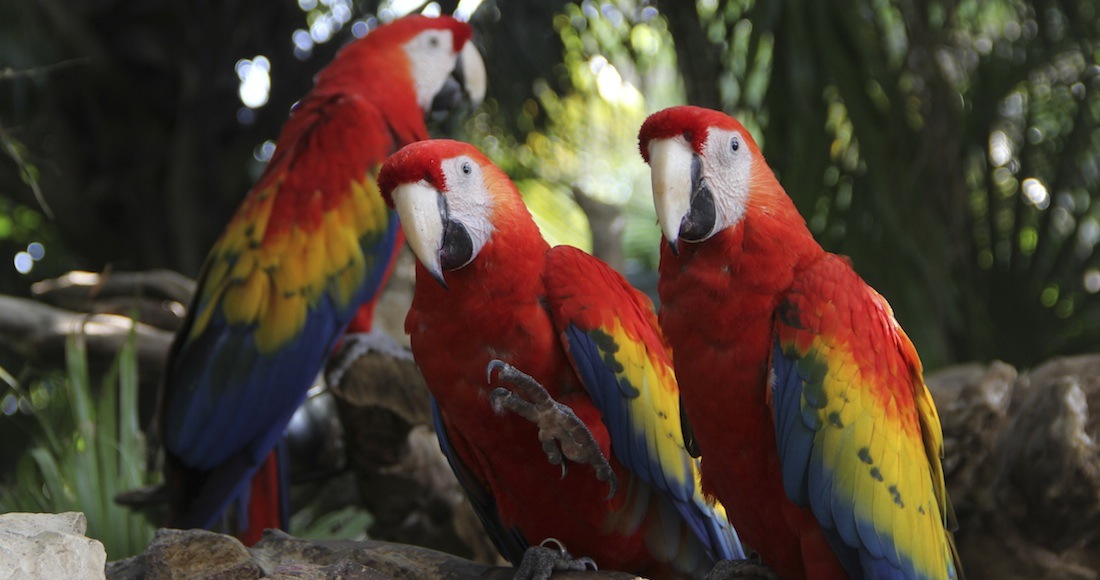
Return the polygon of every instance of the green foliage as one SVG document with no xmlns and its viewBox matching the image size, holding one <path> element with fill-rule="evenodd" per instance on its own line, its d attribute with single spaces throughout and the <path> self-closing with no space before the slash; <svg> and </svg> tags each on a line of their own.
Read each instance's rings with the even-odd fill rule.
<svg viewBox="0 0 1100 580">
<path fill-rule="evenodd" d="M 697 3 L 710 41 L 718 47 L 723 71 L 717 100 L 761 138 L 764 153 L 824 247 L 851 256 L 859 272 L 888 298 L 930 367 L 956 360 L 1000 358 L 1025 367 L 1052 355 L 1093 350 L 1100 341 L 1100 212 L 1100 126 L 1100 69 L 1096 62 L 1100 25 L 1093 2 L 983 1 L 921 4 L 903 0 L 851 0 L 781 3 L 710 0 Z"/>
<path fill-rule="evenodd" d="M 627 271 L 653 270 L 657 265 L 659 232 L 649 192 L 648 173 L 637 151 L 636 132 L 648 112 L 683 100 L 675 78 L 675 61 L 669 31 L 654 9 L 631 2 L 607 3 L 568 3 L 552 23 L 563 45 L 562 61 L 569 90 L 559 94 L 548 80 L 536 82 L 515 123 L 521 130 L 521 135 L 506 134 L 499 128 L 511 124 L 497 120 L 502 112 L 491 110 L 468 123 L 468 139 L 480 147 L 515 180 L 544 236 L 553 244 L 569 244 L 593 252 L 593 232 L 582 206 L 586 198 L 609 207 L 622 216 L 622 235 Z"/>
<path fill-rule="evenodd" d="M 291 516 L 290 527 L 296 537 L 319 540 L 339 539 L 344 540 L 363 540 L 367 538 L 366 532 L 373 520 L 373 516 L 367 512 L 360 506 L 349 506 L 329 511 L 318 506 L 308 505 L 297 511 Z"/>
<path fill-rule="evenodd" d="M 39 243 L 42 248 L 49 247 L 50 251 L 45 255 L 32 259 L 29 254 L 23 257 L 24 266 L 36 269 L 36 275 L 57 275 L 61 273 L 59 265 L 65 261 L 59 258 L 64 253 L 55 226 L 46 220 L 51 214 L 39 186 L 40 176 L 38 167 L 28 160 L 29 156 L 26 146 L 0 125 L 0 168 L 10 162 L 23 184 L 32 191 L 36 209 L 0 195 L 0 257 L 8 264 L 0 267 L 0 272 L 7 270 L 15 271 L 10 258 L 21 252 L 25 253 L 30 243 Z M 0 292 L 17 295 L 26 295 L 31 281 L 25 274 L 18 276 L 0 276 Z"/>
<path fill-rule="evenodd" d="M 3 376 L 16 397 L 29 400 L 38 424 L 32 436 L 34 444 L 28 455 L 18 464 L 12 486 L 0 489 L 0 511 L 50 512 L 79 511 L 86 513 L 89 535 L 105 544 L 108 560 L 120 559 L 141 552 L 152 537 L 154 528 L 141 516 L 115 503 L 113 497 L 120 492 L 147 484 L 144 463 L 145 442 L 137 418 L 138 376 L 135 340 L 128 340 L 99 386 L 93 387 L 83 338 L 73 334 L 66 345 L 66 374 L 38 380 L 25 391 L 11 375 Z"/>
</svg>

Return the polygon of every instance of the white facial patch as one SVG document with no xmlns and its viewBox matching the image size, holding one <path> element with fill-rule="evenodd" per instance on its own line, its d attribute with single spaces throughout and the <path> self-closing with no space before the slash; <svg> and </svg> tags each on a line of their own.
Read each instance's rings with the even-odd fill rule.
<svg viewBox="0 0 1100 580">
<path fill-rule="evenodd" d="M 476 256 L 488 241 L 494 230 L 491 218 L 494 206 L 492 198 L 487 190 L 482 174 L 482 167 L 471 158 L 463 155 L 442 161 L 442 169 L 446 182 L 447 191 L 445 195 L 450 219 L 462 224 L 471 238 L 472 246 L 471 258 Z"/>
<path fill-rule="evenodd" d="M 745 214 L 749 198 L 753 155 L 743 136 L 737 131 L 727 130 L 711 127 L 703 147 L 702 179 L 707 185 L 714 199 L 716 214 L 715 232 L 736 225 Z"/>
<path fill-rule="evenodd" d="M 447 79 L 454 70 L 458 56 L 453 49 L 453 33 L 449 30 L 429 29 L 419 33 L 403 46 L 409 60 L 417 97 L 417 101 L 422 111 L 430 110 L 432 101 L 442 88 Z"/>
</svg>

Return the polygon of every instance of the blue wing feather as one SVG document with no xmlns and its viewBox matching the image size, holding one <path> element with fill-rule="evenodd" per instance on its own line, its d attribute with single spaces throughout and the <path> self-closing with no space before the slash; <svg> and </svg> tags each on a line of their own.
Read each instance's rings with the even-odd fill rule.
<svg viewBox="0 0 1100 580">
<path fill-rule="evenodd" d="M 384 236 L 364 241 L 363 250 L 366 256 L 375 256 L 373 267 L 361 284 L 352 300 L 342 307 L 328 292 L 309 311 L 304 326 L 295 338 L 274 354 L 261 354 L 256 344 L 253 325 L 233 325 L 227 321 L 221 308 L 216 308 L 209 324 L 202 334 L 181 344 L 173 357 L 172 386 L 165 415 L 165 442 L 171 451 L 193 467 L 209 470 L 243 448 L 253 460 L 261 461 L 274 446 L 290 417 L 304 399 L 306 392 L 316 378 L 324 362 L 361 303 L 375 295 L 395 244 L 397 221 L 394 213 Z"/>
<path fill-rule="evenodd" d="M 788 357 L 777 337 L 774 344 L 771 363 L 773 416 L 776 424 L 777 440 L 782 466 L 784 489 L 789 499 L 798 505 L 812 508 L 821 525 L 827 540 L 843 566 L 851 574 L 856 574 L 861 568 L 859 552 L 844 541 L 843 533 L 837 530 L 831 511 L 832 501 L 823 509 L 821 499 L 830 500 L 827 493 L 828 477 L 821 472 L 825 465 L 820 456 L 821 447 L 814 444 L 816 418 L 808 421 L 803 408 L 803 385 L 809 380 L 807 374 L 799 369 L 796 358 Z M 856 524 L 860 521 L 853 517 L 851 521 Z M 850 504 L 846 509 L 851 510 Z"/>
<path fill-rule="evenodd" d="M 643 343 L 620 343 L 624 338 L 592 321 L 599 319 L 611 319 L 634 328 L 645 328 L 656 337 L 659 333 L 648 300 L 605 264 L 574 248 L 559 246 L 549 252 L 546 270 L 550 307 L 573 366 L 595 405 L 599 409 L 611 439 L 612 452 L 627 469 L 673 504 L 680 517 L 660 518 L 663 523 L 684 521 L 703 543 L 708 555 L 715 559 L 744 559 L 744 552 L 735 532 L 719 509 L 706 503 L 699 488 L 697 463 L 684 448 L 679 417 L 680 409 L 667 351 L 653 352 Z M 665 361 L 664 367 L 657 371 L 652 357 Z M 671 400 L 658 404 L 658 394 Z M 663 379 L 673 384 L 651 384 Z M 669 528 L 659 532 L 668 536 Z"/>
<path fill-rule="evenodd" d="M 807 427 L 801 419 L 801 377 L 792 361 L 785 356 L 778 340 L 776 340 L 772 357 L 772 402 L 777 433 L 777 441 L 783 469 L 783 482 L 786 494 L 791 501 L 801 506 L 809 506 L 809 495 L 806 471 L 809 464 L 813 443 L 814 431 Z"/>
<path fill-rule="evenodd" d="M 206 476 L 200 490 L 193 490 L 187 513 L 176 514 L 180 519 L 172 525 L 211 528 L 232 501 L 247 505 L 249 480 L 281 438 L 293 413 L 300 406 L 331 351 L 360 305 L 378 292 L 396 243 L 398 228 L 396 212 L 392 212 L 383 235 L 363 237 L 360 245 L 368 261 L 368 271 L 351 300 L 342 306 L 331 292 L 325 292 L 310 310 L 298 335 L 276 352 L 263 355 L 255 342 L 253 325 L 229 323 L 219 305 L 203 305 L 215 309 L 201 335 L 189 337 L 193 313 L 178 334 L 166 380 L 166 398 L 161 417 L 164 449 L 189 469 L 220 472 Z M 201 284 L 196 295 L 202 295 Z"/>
<path fill-rule="evenodd" d="M 945 525 L 947 518 L 938 453 L 941 447 L 938 418 L 920 375 L 919 359 L 882 298 L 858 279 L 847 264 L 835 257 L 819 261 L 786 295 L 778 313 L 770 365 L 770 396 L 785 493 L 793 503 L 812 509 L 822 532 L 845 569 L 854 578 L 911 578 L 955 576 L 953 541 Z M 837 286 L 849 289 L 837 297 Z"/>
<path fill-rule="evenodd" d="M 623 392 L 638 392 L 628 387 L 623 389 L 615 375 L 603 361 L 603 354 L 591 336 L 571 324 L 564 332 L 570 356 L 575 362 L 578 373 L 596 405 L 601 411 L 612 440 L 612 449 L 618 459 L 636 475 L 671 499 L 683 520 L 687 522 L 696 536 L 708 543 L 708 552 L 717 559 L 743 559 L 745 555 L 734 530 L 723 518 L 718 518 L 710 508 L 699 501 L 695 481 L 678 481 L 662 470 L 645 432 L 633 429 L 633 417 L 621 401 Z M 685 460 L 690 460 L 685 450 Z"/>
</svg>

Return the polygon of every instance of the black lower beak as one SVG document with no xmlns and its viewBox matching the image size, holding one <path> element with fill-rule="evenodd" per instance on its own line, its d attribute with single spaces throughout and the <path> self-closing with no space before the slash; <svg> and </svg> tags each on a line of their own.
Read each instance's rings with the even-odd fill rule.
<svg viewBox="0 0 1100 580">
<path fill-rule="evenodd" d="M 439 196 L 439 210 L 444 228 L 443 237 L 439 251 L 440 265 L 444 271 L 455 270 L 465 265 L 473 259 L 473 243 L 468 231 L 463 224 L 458 221 L 450 219 L 449 212 L 449 206 L 445 197 Z"/>
<path fill-rule="evenodd" d="M 443 243 L 440 252 L 440 262 L 443 270 L 453 270 L 461 267 L 468 263 L 473 257 L 473 245 L 471 237 L 465 227 L 457 221 L 447 221 L 445 225 Z"/>
<path fill-rule="evenodd" d="M 461 86 L 455 78 L 452 76 L 447 78 L 443 86 L 433 99 L 429 113 L 433 117 L 442 117 L 447 115 L 458 108 L 464 103 L 465 93 Z"/>
<path fill-rule="evenodd" d="M 710 236 L 716 225 L 716 208 L 713 194 L 701 176 L 701 161 L 697 154 L 692 161 L 692 192 L 688 214 L 683 216 L 680 226 L 679 235 L 680 239 L 690 242 L 703 240 Z"/>
<path fill-rule="evenodd" d="M 442 123 L 447 118 L 453 116 L 463 116 L 469 110 L 473 108 L 473 101 L 466 88 L 466 82 L 462 57 L 459 55 L 453 72 L 446 80 L 443 86 L 433 99 L 430 109 L 427 113 L 431 120 Z"/>
</svg>

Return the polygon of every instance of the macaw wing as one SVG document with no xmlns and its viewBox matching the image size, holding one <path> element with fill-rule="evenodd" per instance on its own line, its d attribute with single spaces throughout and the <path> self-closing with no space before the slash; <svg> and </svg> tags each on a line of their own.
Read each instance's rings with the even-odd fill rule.
<svg viewBox="0 0 1100 580">
<path fill-rule="evenodd" d="M 785 297 L 776 320 L 776 336 L 771 362 L 771 400 L 785 490 L 790 499 L 801 506 L 810 506 L 838 556 L 853 577 L 937 578 L 956 575 L 953 539 L 945 529 L 947 504 L 942 467 L 942 432 L 933 401 L 922 380 L 920 362 L 911 343 L 896 322 L 886 302 L 838 261 L 812 270 L 803 284 L 795 286 Z"/>
<path fill-rule="evenodd" d="M 434 427 L 442 450 L 474 510 L 497 550 L 510 562 L 515 566 L 519 565 L 529 544 L 520 531 L 515 527 L 509 528 L 504 525 L 499 516 L 495 501 L 487 489 L 483 486 L 455 452 L 435 397 L 431 397 L 431 408 Z"/>
<path fill-rule="evenodd" d="M 679 513 L 716 559 L 744 558 L 741 545 L 724 514 L 724 507 L 706 502 L 700 490 L 698 462 L 686 451 L 680 419 L 680 401 L 669 350 L 661 335 L 650 300 L 604 263 L 575 248 L 560 245 L 548 251 L 545 275 L 549 308 L 574 369 L 601 414 L 610 434 L 613 455 L 639 478 L 671 499 Z"/>
<path fill-rule="evenodd" d="M 396 218 L 384 205 L 373 176 L 384 157 L 395 148 L 392 133 L 378 111 L 361 99 L 339 94 L 314 95 L 301 103 L 283 129 L 275 155 L 209 254 L 184 326 L 173 345 L 161 412 L 164 447 L 188 467 L 208 471 L 226 462 L 257 466 L 274 446 L 357 307 L 376 293 L 400 238 Z"/>
</svg>

